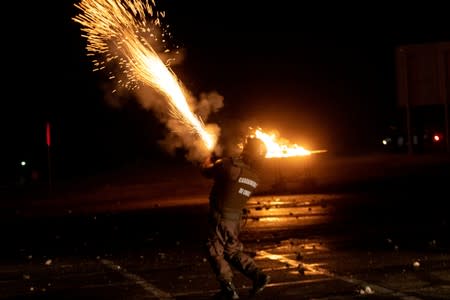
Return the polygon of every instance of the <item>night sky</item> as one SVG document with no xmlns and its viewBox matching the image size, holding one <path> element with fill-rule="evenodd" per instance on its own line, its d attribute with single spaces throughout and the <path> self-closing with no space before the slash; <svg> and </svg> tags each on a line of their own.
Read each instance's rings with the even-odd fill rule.
<svg viewBox="0 0 450 300">
<path fill-rule="evenodd" d="M 379 144 L 380 135 L 397 114 L 394 52 L 397 45 L 450 40 L 450 28 L 443 2 L 420 2 L 413 8 L 410 3 L 396 6 L 364 3 L 359 6 L 321 2 L 313 6 L 295 1 L 157 1 L 157 6 L 166 12 L 165 22 L 170 25 L 175 42 L 183 49 L 184 61 L 172 69 L 194 95 L 215 91 L 224 97 L 224 107 L 209 120 L 219 124 L 225 136 L 234 134 L 232 128 L 246 123 L 269 129 L 277 129 L 283 137 L 312 149 L 323 149 L 343 153 L 371 151 Z M 42 2 L 9 4 L 13 22 L 3 26 L 3 60 L 6 65 L 0 120 L 2 141 L 1 162 L 3 179 L 24 159 L 29 160 L 36 168 L 45 169 L 47 161 L 47 148 L 45 142 L 45 122 L 50 121 L 52 125 L 52 157 L 61 177 L 77 174 L 89 174 L 116 168 L 128 163 L 164 156 L 157 143 L 165 134 L 165 128 L 151 112 L 143 109 L 131 99 L 120 110 L 109 106 L 104 99 L 108 84 L 105 74 L 94 72 L 85 51 L 86 40 L 81 37 L 80 26 L 70 19 L 78 12 L 71 1 Z"/>
</svg>

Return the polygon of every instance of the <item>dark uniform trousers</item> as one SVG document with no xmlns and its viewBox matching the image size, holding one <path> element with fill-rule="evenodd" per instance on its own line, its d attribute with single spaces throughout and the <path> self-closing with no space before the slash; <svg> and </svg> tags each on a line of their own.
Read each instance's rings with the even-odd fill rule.
<svg viewBox="0 0 450 300">
<path fill-rule="evenodd" d="M 209 261 L 216 275 L 219 282 L 228 282 L 232 281 L 233 275 L 232 266 L 241 272 L 250 279 L 255 280 L 258 275 L 258 269 L 252 257 L 243 252 L 243 244 L 239 239 L 239 235 L 241 228 L 241 213 L 226 214 L 226 215 L 213 211 L 210 214 L 207 247 L 209 254 Z"/>
</svg>

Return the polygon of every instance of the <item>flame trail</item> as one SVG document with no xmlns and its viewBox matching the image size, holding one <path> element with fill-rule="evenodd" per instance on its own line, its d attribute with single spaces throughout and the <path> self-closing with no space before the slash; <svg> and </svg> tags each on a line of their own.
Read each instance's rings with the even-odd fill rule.
<svg viewBox="0 0 450 300">
<path fill-rule="evenodd" d="M 274 133 L 270 134 L 267 133 L 258 128 L 250 135 L 256 137 L 262 140 L 267 147 L 267 151 L 266 158 L 278 158 L 300 156 L 307 156 L 315 153 L 319 153 L 326 152 L 326 150 L 308 150 L 296 144 L 291 144 L 286 141 L 282 141 L 281 139 L 277 139 L 276 135 Z"/>
<path fill-rule="evenodd" d="M 201 119 L 192 112 L 185 96 L 183 86 L 169 66 L 163 63 L 157 52 L 151 45 L 150 40 L 166 42 L 165 38 L 168 34 L 163 29 L 161 34 L 157 29 L 162 27 L 160 19 L 165 16 L 164 12 L 156 12 L 154 0 L 150 5 L 149 0 L 83 0 L 74 6 L 82 11 L 72 19 L 83 26 L 82 30 L 88 41 L 86 48 L 91 55 L 99 54 L 106 58 L 102 61 L 94 60 L 95 70 L 105 69 L 107 64 L 117 61 L 128 81 L 123 83 L 121 80 L 123 86 L 132 89 L 142 84 L 151 86 L 167 98 L 170 115 L 183 124 L 193 133 L 199 136 L 208 150 L 213 150 L 217 141 L 217 136 L 207 131 Z M 151 17 L 154 21 L 147 21 Z"/>
</svg>

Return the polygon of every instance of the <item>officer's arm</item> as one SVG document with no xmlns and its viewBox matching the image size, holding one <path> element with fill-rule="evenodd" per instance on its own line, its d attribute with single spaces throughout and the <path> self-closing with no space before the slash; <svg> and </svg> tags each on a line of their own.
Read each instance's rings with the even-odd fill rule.
<svg viewBox="0 0 450 300">
<path fill-rule="evenodd" d="M 220 159 L 219 159 L 215 161 L 210 157 L 208 157 L 203 163 L 201 167 L 201 171 L 204 176 L 208 178 L 210 178 L 214 177 L 220 168 L 222 164 L 222 160 Z"/>
</svg>

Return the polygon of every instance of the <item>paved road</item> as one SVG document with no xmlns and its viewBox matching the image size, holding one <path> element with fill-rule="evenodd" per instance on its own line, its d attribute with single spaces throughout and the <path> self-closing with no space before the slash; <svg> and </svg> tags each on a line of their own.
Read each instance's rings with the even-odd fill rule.
<svg viewBox="0 0 450 300">
<path fill-rule="evenodd" d="M 415 185 L 413 190 L 386 190 L 339 194 L 264 195 L 254 198 L 248 207 L 248 217 L 245 222 L 242 236 L 246 249 L 273 278 L 272 282 L 257 299 L 351 299 L 355 298 L 386 299 L 450 299 L 450 244 L 449 215 L 441 204 L 449 199 L 444 189 L 430 190 L 428 185 L 422 187 Z M 3 218 L 2 258 L 0 262 L 0 299 L 211 299 L 218 288 L 205 257 L 204 245 L 207 206 L 204 199 L 192 199 L 182 204 L 111 212 L 74 213 L 69 211 L 64 214 L 49 216 L 16 216 Z M 251 282 L 236 273 L 236 280 L 242 299 L 246 299 Z"/>
<path fill-rule="evenodd" d="M 273 172 L 265 172 L 271 176 L 278 173 L 282 185 L 267 185 L 261 194 L 250 202 L 242 236 L 246 249 L 273 278 L 272 282 L 257 299 L 450 299 L 450 234 L 448 209 L 450 168 L 449 159 L 431 156 L 420 159 L 414 157 L 357 157 L 350 160 L 320 159 L 300 168 L 292 162 L 277 163 Z M 0 224 L 2 231 L 0 253 L 0 299 L 210 299 L 219 288 L 206 261 L 204 249 L 207 207 L 205 192 L 209 183 L 201 181 L 194 169 L 189 169 L 180 173 L 179 180 L 172 180 L 174 174 L 169 170 L 165 180 L 136 185 L 135 178 L 125 185 L 99 184 L 84 185 L 79 183 L 54 198 L 32 197 L 34 190 L 23 194 L 2 193 Z M 251 282 L 236 273 L 236 282 L 242 298 L 246 299 Z M 163 191 L 169 191 L 172 196 L 156 197 Z M 190 192 L 203 191 L 202 195 Z"/>
</svg>

